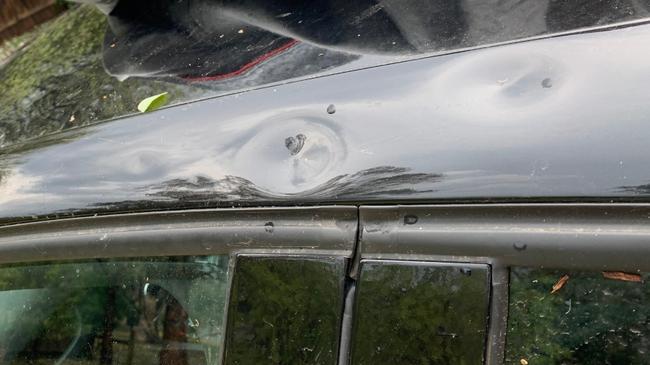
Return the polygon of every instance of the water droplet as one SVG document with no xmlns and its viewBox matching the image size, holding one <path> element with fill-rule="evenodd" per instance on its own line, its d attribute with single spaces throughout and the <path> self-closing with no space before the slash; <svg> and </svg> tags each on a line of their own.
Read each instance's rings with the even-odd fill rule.
<svg viewBox="0 0 650 365">
<path fill-rule="evenodd" d="M 412 225 L 417 223 L 418 219 L 418 217 L 414 215 L 407 215 L 405 216 L 404 217 L 404 224 L 408 225 Z"/>
<path fill-rule="evenodd" d="M 552 79 L 550 78 L 544 78 L 541 83 L 542 87 L 547 88 L 551 88 L 553 85 Z"/>
<path fill-rule="evenodd" d="M 334 114 L 336 112 L 336 108 L 334 104 L 330 104 L 327 108 L 327 113 L 330 114 Z"/>
<path fill-rule="evenodd" d="M 274 223 L 272 222 L 268 222 L 264 225 L 266 233 L 273 233 L 274 229 Z"/>
</svg>

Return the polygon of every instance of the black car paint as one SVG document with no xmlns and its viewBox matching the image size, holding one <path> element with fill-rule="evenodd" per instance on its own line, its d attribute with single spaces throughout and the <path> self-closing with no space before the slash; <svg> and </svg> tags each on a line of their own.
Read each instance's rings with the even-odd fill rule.
<svg viewBox="0 0 650 365">
<path fill-rule="evenodd" d="M 5 149 L 0 156 L 0 222 L 7 223 L 57 215 L 179 208 L 346 203 L 530 200 L 647 200 L 649 175 L 647 157 L 650 152 L 647 132 L 649 69 L 644 61 L 650 53 L 650 24 L 631 27 L 531 41 L 411 61 L 237 93 L 65 132 Z M 305 137 L 300 152 L 287 147 L 286 139 Z M 335 114 L 326 112 L 330 104 L 335 105 Z"/>
<path fill-rule="evenodd" d="M 326 1 L 260 0 L 237 1 L 227 0 L 76 0 L 96 4 L 107 14 L 109 26 L 104 39 L 103 58 L 106 71 L 121 78 L 137 75 L 148 77 L 177 76 L 186 79 L 227 79 L 267 55 L 281 53 L 297 42 L 320 48 L 321 53 L 340 53 L 341 62 L 348 62 L 343 55 L 412 55 L 471 47 L 589 27 L 650 17 L 650 0 L 629 0 L 598 2 L 587 0 L 558 1 L 550 0 L 507 0 L 503 1 L 467 0 L 384 0 Z M 293 57 L 292 63 L 314 64 L 313 62 Z"/>
</svg>

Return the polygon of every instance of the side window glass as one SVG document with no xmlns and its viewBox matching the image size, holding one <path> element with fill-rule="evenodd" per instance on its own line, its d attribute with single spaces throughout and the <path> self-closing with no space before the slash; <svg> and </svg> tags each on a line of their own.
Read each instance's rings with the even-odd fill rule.
<svg viewBox="0 0 650 365">
<path fill-rule="evenodd" d="M 506 358 L 506 364 L 647 364 L 650 351 L 650 308 L 648 304 L 650 292 L 647 282 L 648 274 L 613 272 L 573 272 L 519 268 L 513 268 L 511 272 L 510 295 Z"/>
<path fill-rule="evenodd" d="M 240 256 L 237 260 L 232 286 L 228 317 L 225 364 L 333 364 L 337 362 L 340 329 L 343 306 L 344 282 L 346 263 L 344 258 L 279 258 L 251 256 Z"/>
<path fill-rule="evenodd" d="M 488 265 L 377 261 L 362 261 L 360 280 L 357 291 L 351 359 L 353 365 L 370 364 L 483 364 L 490 288 L 490 273 Z"/>
<path fill-rule="evenodd" d="M 228 256 L 223 256 L 204 257 L 140 258 L 134 259 L 11 265 L 0 266 L 0 364 L 188 364 L 220 364 L 222 333 L 228 279 Z"/>
</svg>

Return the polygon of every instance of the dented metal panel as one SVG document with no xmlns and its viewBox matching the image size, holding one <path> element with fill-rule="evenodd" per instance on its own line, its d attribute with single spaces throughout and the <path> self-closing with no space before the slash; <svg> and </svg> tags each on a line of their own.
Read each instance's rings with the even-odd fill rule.
<svg viewBox="0 0 650 365">
<path fill-rule="evenodd" d="M 66 215 L 167 209 L 341 203 L 537 200 L 647 200 L 650 175 L 646 169 L 650 148 L 646 138 L 650 108 L 647 98 L 650 70 L 644 61 L 650 53 L 650 25 L 639 26 L 524 42 L 377 67 L 216 98 L 58 134 L 4 150 L 0 158 L 0 221 L 6 223 Z M 334 104 L 334 113 L 326 112 Z"/>
</svg>

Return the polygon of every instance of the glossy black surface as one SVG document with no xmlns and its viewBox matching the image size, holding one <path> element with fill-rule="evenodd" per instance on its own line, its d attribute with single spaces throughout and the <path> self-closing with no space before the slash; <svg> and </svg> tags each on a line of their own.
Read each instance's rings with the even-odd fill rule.
<svg viewBox="0 0 650 365">
<path fill-rule="evenodd" d="M 367 261 L 362 263 L 355 308 L 351 365 L 414 364 L 483 364 L 490 288 L 490 277 L 488 265 L 382 261 Z"/>
<path fill-rule="evenodd" d="M 230 0 L 82 0 L 98 5 L 108 16 L 109 27 L 105 37 L 103 51 L 104 66 L 108 72 L 121 78 L 133 76 L 173 76 L 191 80 L 213 81 L 235 78 L 263 60 L 283 53 L 298 42 L 319 48 L 322 52 L 348 52 L 348 56 L 341 54 L 333 66 L 347 63 L 362 55 L 377 54 L 409 55 L 463 48 L 642 18 L 650 15 L 650 0 L 593 1 L 589 0 L 527 0 L 505 1 L 465 0 L 386 0 L 379 2 L 368 0 L 323 0 L 319 1 L 263 0 L 234 1 Z M 307 59 L 292 57 L 292 62 L 306 66 Z M 284 70 L 284 77 L 298 76 Z"/>
<path fill-rule="evenodd" d="M 650 55 L 650 26 L 641 26 L 527 42 L 384 66 L 230 95 L 80 129 L 4 149 L 0 158 L 0 220 L 7 222 L 42 216 L 133 210 L 198 207 L 229 207 L 235 205 L 396 202 L 455 200 L 543 199 L 556 200 L 623 199 L 648 199 L 648 118 L 650 106 L 647 99 L 650 71 L 644 60 Z M 333 115 L 326 112 L 330 104 L 336 106 Z"/>
<path fill-rule="evenodd" d="M 73 7 L 58 19 L 43 27 L 26 47 L 0 66 L 0 148 L 21 142 L 27 139 L 136 113 L 141 99 L 167 91 L 169 106 L 236 91 L 385 64 L 402 60 L 516 40 L 640 20 L 649 17 L 650 0 L 593 1 L 589 0 L 387 0 L 317 1 L 271 0 L 76 0 L 90 5 Z"/>
<path fill-rule="evenodd" d="M 508 321 L 506 364 L 517 365 L 526 362 L 530 364 L 623 364 L 637 365 L 647 364 L 650 345 L 647 339 L 650 334 L 650 310 L 647 305 L 650 293 L 647 274 L 631 273 L 627 278 L 641 282 L 608 279 L 600 272 L 563 271 L 559 270 L 534 270 L 523 268 L 513 268 L 511 275 L 509 316 Z M 569 279 L 553 293 L 553 287 L 565 274 Z"/>
<path fill-rule="evenodd" d="M 229 307 L 225 357 L 224 363 L 228 365 L 267 364 L 312 364 L 333 365 L 337 363 L 339 335 L 343 305 L 344 278 L 346 265 L 344 258 L 303 258 L 239 256 L 236 263 Z"/>
<path fill-rule="evenodd" d="M 87 5 L 73 7 L 62 16 L 26 38 L 35 37 L 4 64 L 0 61 L 0 148 L 18 143 L 28 139 L 135 113 L 141 99 L 167 91 L 169 106 L 236 91 L 385 64 L 401 60 L 522 39 L 640 20 L 650 16 L 650 0 L 593 1 L 589 0 L 385 0 L 378 3 L 372 0 L 324 0 L 320 1 L 268 0 L 77 0 Z"/>
</svg>

